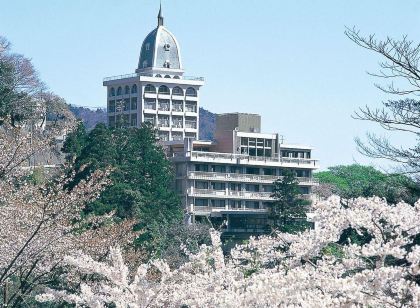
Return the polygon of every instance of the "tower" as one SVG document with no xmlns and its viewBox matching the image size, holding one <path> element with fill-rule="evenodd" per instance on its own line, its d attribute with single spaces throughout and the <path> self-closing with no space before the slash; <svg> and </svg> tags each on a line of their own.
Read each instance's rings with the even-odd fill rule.
<svg viewBox="0 0 420 308">
<path fill-rule="evenodd" d="M 136 127 L 145 122 L 151 122 L 158 130 L 159 137 L 163 141 L 179 141 L 185 138 L 199 139 L 199 96 L 200 88 L 204 83 L 204 79 L 200 77 L 189 77 L 184 75 L 179 45 L 175 37 L 164 25 L 164 18 L 160 7 L 157 19 L 158 19 L 157 27 L 148 34 L 142 44 L 138 64 L 134 74 L 109 77 L 104 79 L 103 85 L 107 87 L 108 125 L 113 126 Z"/>
</svg>

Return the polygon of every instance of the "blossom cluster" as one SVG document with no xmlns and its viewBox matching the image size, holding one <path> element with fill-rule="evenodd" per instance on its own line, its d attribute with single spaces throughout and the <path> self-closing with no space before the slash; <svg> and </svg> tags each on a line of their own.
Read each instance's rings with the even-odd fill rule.
<svg viewBox="0 0 420 308">
<path fill-rule="evenodd" d="M 420 250 L 415 241 L 420 232 L 420 201 L 413 206 L 403 203 L 392 205 L 379 198 L 359 198 L 343 203 L 335 196 L 315 204 L 313 218 L 316 228 L 297 234 L 278 233 L 271 236 L 250 239 L 246 244 L 235 247 L 227 258 L 223 255 L 219 232 L 211 230 L 212 246 L 202 246 L 197 254 L 189 254 L 189 261 L 173 271 L 163 260 L 156 260 L 140 266 L 134 275 L 130 275 L 118 247 L 111 248 L 110 257 L 107 262 L 97 262 L 87 255 L 79 254 L 66 257 L 67 264 L 86 274 L 95 274 L 101 278 L 91 282 L 85 281 L 76 292 L 47 289 L 45 293 L 37 297 L 39 301 L 63 301 L 89 307 L 104 307 L 112 303 L 118 307 L 275 307 L 289 306 L 312 307 L 354 307 L 358 306 L 385 307 L 418 307 L 420 303 L 420 288 L 417 282 L 419 278 Z M 350 230 L 365 238 L 360 242 L 342 238 Z M 150 274 L 159 271 L 158 277 Z"/>
</svg>

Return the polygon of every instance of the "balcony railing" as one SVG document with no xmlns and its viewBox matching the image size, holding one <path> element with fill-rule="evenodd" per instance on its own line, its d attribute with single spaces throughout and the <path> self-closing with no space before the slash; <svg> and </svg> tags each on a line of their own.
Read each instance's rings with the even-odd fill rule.
<svg viewBox="0 0 420 308">
<path fill-rule="evenodd" d="M 182 156 L 187 157 L 189 156 L 193 158 L 201 158 L 215 160 L 229 160 L 233 161 L 240 160 L 245 160 L 249 162 L 276 162 L 284 164 L 292 164 L 300 166 L 309 167 L 317 167 L 317 160 L 313 159 L 295 158 L 286 158 L 282 157 L 278 158 L 278 157 L 253 156 L 242 154 L 236 154 L 226 153 L 212 152 L 190 151 L 191 154 L 183 152 L 184 153 L 177 153 L 177 156 Z"/>
<path fill-rule="evenodd" d="M 213 211 L 217 212 L 222 211 L 241 211 L 264 212 L 262 213 L 267 212 L 267 209 L 263 208 L 257 208 L 259 209 L 247 207 L 233 207 L 229 205 L 223 206 L 225 207 L 219 206 L 194 206 L 193 210 L 196 212 L 201 213 L 199 212 L 205 213 L 209 213 Z"/>
<path fill-rule="evenodd" d="M 159 109 L 157 110 L 162 111 L 169 111 L 170 110 L 169 105 L 165 105 L 167 104 L 163 105 L 159 105 Z"/>
<path fill-rule="evenodd" d="M 144 107 L 144 109 L 147 109 L 156 110 L 156 105 L 154 104 L 145 104 Z"/>
<path fill-rule="evenodd" d="M 191 128 L 196 129 L 197 125 L 198 124 L 194 121 L 185 121 L 185 127 L 187 128 Z"/>
<path fill-rule="evenodd" d="M 188 174 L 188 178 L 192 179 L 207 180 L 233 181 L 247 182 L 262 183 L 272 183 L 278 179 L 282 179 L 282 176 L 264 175 L 243 174 L 233 173 L 204 172 L 202 171 L 189 171 Z M 319 183 L 319 180 L 314 178 L 308 177 L 296 177 L 301 185 L 307 183 L 315 185 Z"/>
<path fill-rule="evenodd" d="M 182 112 L 183 110 L 183 109 L 182 105 L 173 105 L 172 111 L 173 109 L 173 111 Z"/>
<path fill-rule="evenodd" d="M 158 127 L 169 127 L 169 122 L 159 122 L 158 125 Z"/>
<path fill-rule="evenodd" d="M 192 189 L 188 189 L 187 192 L 189 195 L 196 196 L 210 197 L 227 198 L 243 199 L 252 200 L 274 200 L 270 197 L 272 192 L 260 192 L 242 191 L 224 190 L 202 189 L 198 189 L 194 188 Z"/>
<path fill-rule="evenodd" d="M 104 82 L 112 80 L 117 80 L 129 78 L 144 76 L 146 77 L 165 78 L 163 77 L 157 77 L 152 74 L 144 73 L 134 73 L 130 74 L 127 74 L 114 76 L 106 77 L 103 80 Z M 204 77 L 188 76 L 180 76 L 180 78 L 174 80 L 187 80 L 204 81 Z"/>
<path fill-rule="evenodd" d="M 175 122 L 172 124 L 173 129 L 174 128 L 183 128 L 183 126 L 182 122 L 177 122 L 179 123 Z"/>
</svg>

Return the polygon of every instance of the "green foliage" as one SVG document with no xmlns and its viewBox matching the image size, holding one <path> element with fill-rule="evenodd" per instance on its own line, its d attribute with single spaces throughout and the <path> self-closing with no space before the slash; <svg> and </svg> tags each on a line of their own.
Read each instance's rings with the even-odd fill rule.
<svg viewBox="0 0 420 308">
<path fill-rule="evenodd" d="M 275 200 L 270 206 L 269 220 L 272 228 L 278 229 L 283 232 L 293 233 L 301 231 L 311 226 L 306 220 L 306 213 L 310 204 L 310 201 L 300 198 L 300 190 L 298 185 L 299 183 L 295 175 L 292 171 L 286 170 L 283 175 L 283 177 L 275 181 L 272 196 Z"/>
<path fill-rule="evenodd" d="M 361 197 L 369 197 L 376 196 L 386 198 L 388 202 L 393 203 L 404 201 L 413 204 L 420 196 L 420 186 L 407 176 L 396 174 L 385 174 L 370 166 L 365 166 L 354 164 L 346 166 L 337 166 L 328 168 L 328 171 L 318 172 L 314 176 L 319 179 L 321 184 L 329 184 L 333 186 L 333 192 L 338 195 L 347 199 Z"/>
<path fill-rule="evenodd" d="M 68 154 L 70 160 L 72 160 L 77 157 L 80 156 L 82 150 L 86 144 L 87 140 L 87 135 L 85 127 L 83 123 L 84 122 L 79 122 L 77 127 L 76 130 L 68 134 L 66 139 L 63 145 L 62 151 Z"/>
<path fill-rule="evenodd" d="M 140 237 L 136 240 L 136 244 L 145 248 L 151 253 L 159 255 L 162 251 L 161 247 L 165 232 L 173 223 L 182 223 L 183 213 L 179 199 L 173 189 L 173 174 L 172 165 L 166 158 L 162 148 L 156 142 L 154 129 L 149 125 L 145 124 L 139 128 L 121 128 L 111 129 L 102 124 L 98 124 L 94 129 L 87 133 L 82 123 L 76 132 L 67 139 L 63 151 L 75 156 L 76 182 L 70 184 L 73 185 L 90 175 L 93 171 L 112 167 L 111 177 L 112 184 L 103 191 L 98 199 L 88 205 L 85 211 L 84 215 L 102 215 L 114 210 L 119 219 L 135 218 L 138 222 L 137 228 L 144 231 Z"/>
</svg>

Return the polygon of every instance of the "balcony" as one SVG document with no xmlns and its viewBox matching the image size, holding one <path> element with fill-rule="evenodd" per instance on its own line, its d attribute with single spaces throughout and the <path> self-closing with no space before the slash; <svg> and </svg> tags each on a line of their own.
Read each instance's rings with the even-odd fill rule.
<svg viewBox="0 0 420 308">
<path fill-rule="evenodd" d="M 272 192 L 260 192 L 242 191 L 224 190 L 202 189 L 198 189 L 194 188 L 192 189 L 188 189 L 187 192 L 188 195 L 196 197 L 208 197 L 213 198 L 232 199 L 255 200 L 261 200 L 270 201 L 274 199 L 270 197 Z"/>
<path fill-rule="evenodd" d="M 212 152 L 191 151 L 187 152 L 180 152 L 175 154 L 174 157 L 175 160 L 188 160 L 192 161 L 215 162 L 233 164 L 237 164 L 261 166 L 266 166 L 295 167 L 314 169 L 318 169 L 318 160 L 312 159 L 299 158 L 265 157 L 259 157 L 242 154 Z"/>
<path fill-rule="evenodd" d="M 177 105 L 173 104 L 172 109 L 172 111 L 177 112 L 183 112 L 183 106 L 181 105 Z"/>
<path fill-rule="evenodd" d="M 188 172 L 188 179 L 206 180 L 210 180 L 234 182 L 260 183 L 265 184 L 272 184 L 275 180 L 283 178 L 281 176 L 263 175 L 244 174 L 232 173 L 203 172 L 201 171 L 192 171 Z M 307 177 L 297 177 L 300 185 L 315 185 L 319 184 L 318 179 Z"/>
<path fill-rule="evenodd" d="M 170 110 L 169 105 L 170 104 L 160 104 L 158 108 L 159 111 L 168 111 Z"/>
<path fill-rule="evenodd" d="M 165 127 L 169 128 L 170 127 L 169 125 L 169 121 L 159 121 L 158 126 L 159 127 Z"/>
<path fill-rule="evenodd" d="M 187 128 L 196 129 L 197 127 L 197 122 L 195 121 L 187 121 L 186 119 L 185 123 L 185 127 Z"/>
<path fill-rule="evenodd" d="M 172 128 L 183 128 L 183 126 L 182 122 L 175 122 L 172 124 Z"/>
<path fill-rule="evenodd" d="M 254 212 L 262 213 L 266 213 L 267 209 L 263 208 L 255 209 L 256 208 L 237 207 L 233 207 L 229 205 L 224 206 L 226 207 L 222 207 L 202 206 L 194 206 L 193 208 L 193 212 L 199 214 L 209 214 L 213 212 L 240 212 L 244 213 L 249 212 L 255 213 Z"/>
</svg>

